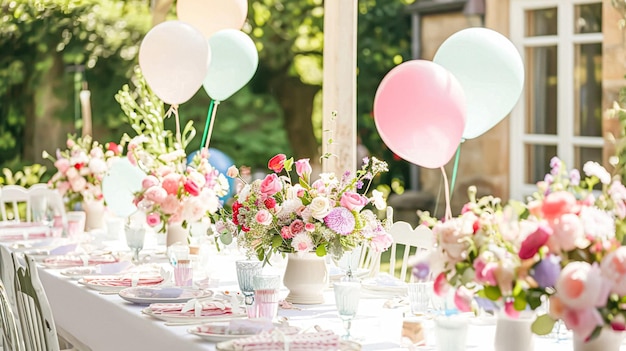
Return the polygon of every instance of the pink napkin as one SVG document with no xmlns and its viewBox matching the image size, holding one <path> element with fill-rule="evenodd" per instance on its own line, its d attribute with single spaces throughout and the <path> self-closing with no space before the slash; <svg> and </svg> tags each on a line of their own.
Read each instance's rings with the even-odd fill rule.
<svg viewBox="0 0 626 351">
<path fill-rule="evenodd" d="M 165 314 L 169 316 L 197 316 L 195 309 L 191 309 L 185 312 L 183 310 L 187 304 L 185 303 L 155 303 L 150 305 L 150 308 L 153 314 Z M 200 301 L 201 306 L 202 308 L 199 316 L 202 317 L 209 316 L 228 315 L 232 314 L 232 310 L 231 305 L 209 301 Z"/>
<path fill-rule="evenodd" d="M 321 350 L 336 351 L 339 347 L 339 336 L 329 330 L 322 331 L 311 333 L 291 334 L 283 332 L 279 329 L 273 329 L 275 330 L 263 332 L 258 335 L 233 341 L 234 350 L 239 351 L 282 351 L 286 350 L 293 351 L 317 351 Z"/>
<path fill-rule="evenodd" d="M 49 257 L 44 260 L 44 264 L 52 266 L 62 267 L 81 266 L 94 265 L 98 264 L 113 263 L 119 261 L 114 256 L 110 255 L 87 256 L 81 255 L 61 255 L 57 256 Z"/>
<path fill-rule="evenodd" d="M 160 276 L 146 277 L 137 277 L 139 278 L 125 276 L 127 277 L 83 277 L 84 281 L 90 284 L 100 286 L 121 287 L 144 286 L 150 286 L 162 283 L 164 279 Z"/>
</svg>

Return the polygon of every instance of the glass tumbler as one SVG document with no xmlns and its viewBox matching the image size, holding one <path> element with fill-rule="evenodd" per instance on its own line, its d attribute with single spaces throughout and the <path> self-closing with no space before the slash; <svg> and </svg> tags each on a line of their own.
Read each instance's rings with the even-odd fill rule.
<svg viewBox="0 0 626 351">
<path fill-rule="evenodd" d="M 256 276 L 261 275 L 262 269 L 262 262 L 250 260 L 239 260 L 235 262 L 236 264 L 236 270 L 239 287 L 243 295 L 247 311 L 249 317 L 253 318 L 255 317 L 254 300 L 254 283 L 253 278 Z"/>
<path fill-rule="evenodd" d="M 254 303 L 257 318 L 263 318 L 272 320 L 277 316 L 279 297 L 279 290 L 281 282 L 281 278 L 280 275 L 257 275 L 253 277 L 254 293 Z"/>
</svg>

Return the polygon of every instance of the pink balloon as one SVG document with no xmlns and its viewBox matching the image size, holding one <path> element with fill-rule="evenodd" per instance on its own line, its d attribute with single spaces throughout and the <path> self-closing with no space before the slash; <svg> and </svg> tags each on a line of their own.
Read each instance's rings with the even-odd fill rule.
<svg viewBox="0 0 626 351">
<path fill-rule="evenodd" d="M 438 168 L 446 164 L 452 157 L 461 141 L 466 119 L 466 104 L 464 92 L 460 84 L 453 75 L 444 68 L 430 61 L 420 60 L 413 60 L 401 64 L 392 69 L 382 80 L 377 90 L 374 102 L 374 115 L 376 126 L 382 139 L 391 150 L 404 159 L 421 166 L 429 168 Z"/>
<path fill-rule="evenodd" d="M 207 39 L 216 32 L 223 29 L 241 29 L 247 17 L 248 5 L 247 0 L 177 0 L 177 14 L 179 19 L 189 23 L 201 31 Z"/>
<path fill-rule="evenodd" d="M 168 104 L 180 104 L 190 99 L 200 88 L 207 73 L 210 56 L 210 49 L 207 41 L 199 31 L 189 24 L 179 21 L 166 21 L 155 26 L 147 33 L 142 42 L 139 51 L 139 65 L 148 84 L 158 97 Z"/>
</svg>

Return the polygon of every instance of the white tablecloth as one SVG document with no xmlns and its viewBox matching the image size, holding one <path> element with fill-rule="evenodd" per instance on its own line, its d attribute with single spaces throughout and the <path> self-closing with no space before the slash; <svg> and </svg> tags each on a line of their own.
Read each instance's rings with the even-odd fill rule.
<svg viewBox="0 0 626 351">
<path fill-rule="evenodd" d="M 116 295 L 103 294 L 80 285 L 75 281 L 61 275 L 59 270 L 40 267 L 40 277 L 51 305 L 57 326 L 69 333 L 95 351 L 130 350 L 143 350 L 164 351 L 183 350 L 188 351 L 215 350 L 215 345 L 187 332 L 191 326 L 166 326 L 164 322 L 153 319 L 141 313 L 144 306 L 128 303 Z M 364 350 L 402 350 L 400 332 L 405 308 L 393 309 L 382 308 L 386 299 L 361 299 L 357 316 L 353 322 L 352 333 L 362 345 Z M 326 303 L 318 305 L 300 305 L 301 310 L 279 310 L 279 315 L 287 317 L 290 324 L 305 328 L 311 328 L 318 325 L 325 329 L 330 329 L 339 334 L 343 334 L 343 326 L 338 317 L 334 302 L 333 292 L 330 288 L 325 291 Z M 216 254 L 211 258 L 212 276 L 220 279 L 218 290 L 237 290 L 234 261 L 241 256 Z M 493 351 L 494 325 L 481 325 L 470 323 L 468 335 L 467 350 Z M 573 349 L 570 339 L 558 341 L 554 339 L 535 336 L 535 350 L 564 351 Z M 431 346 L 419 347 L 418 350 L 434 350 L 432 328 L 427 328 L 427 337 Z M 273 273 L 282 269 L 280 264 L 265 268 Z M 283 291 L 283 299 L 288 291 Z M 621 350 L 626 351 L 626 345 Z"/>
</svg>

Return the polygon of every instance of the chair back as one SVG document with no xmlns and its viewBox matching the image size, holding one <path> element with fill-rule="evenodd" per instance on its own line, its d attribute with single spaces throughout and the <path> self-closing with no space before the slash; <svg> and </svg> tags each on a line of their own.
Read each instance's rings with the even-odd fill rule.
<svg viewBox="0 0 626 351">
<path fill-rule="evenodd" d="M 9 304 L 12 308 L 14 314 L 17 314 L 17 309 L 14 286 L 14 276 L 15 278 L 13 260 L 11 252 L 8 247 L 0 244 L 0 280 L 7 283 L 4 284 L 4 289 L 8 299 Z"/>
<path fill-rule="evenodd" d="M 393 213 L 389 207 L 387 215 L 392 224 L 389 229 L 389 233 L 393 239 L 393 243 L 390 252 L 390 263 L 389 274 L 398 278 L 405 282 L 408 269 L 409 257 L 412 251 L 416 252 L 419 250 L 430 250 L 434 248 L 435 240 L 431 229 L 424 225 L 420 225 L 414 229 L 410 223 L 402 221 L 393 222 Z M 403 246 L 402 261 L 401 267 L 399 273 L 396 273 L 396 257 L 399 244 Z"/>
<path fill-rule="evenodd" d="M 31 222 L 30 203 L 30 198 L 27 189 L 18 185 L 6 185 L 1 188 L 0 193 L 0 210 L 1 220 L 6 222 L 12 220 L 21 223 L 23 217 L 26 222 Z M 20 212 L 20 207 L 25 216 L 21 217 Z M 25 205 L 20 206 L 21 202 Z M 10 208 L 10 212 L 6 210 Z"/>
<path fill-rule="evenodd" d="M 21 337 L 9 298 L 7 294 L 3 280 L 0 280 L 0 327 L 2 346 L 2 351 L 22 351 L 24 350 L 22 337 Z"/>
<path fill-rule="evenodd" d="M 15 274 L 14 283 L 18 313 L 26 351 L 59 351 L 59 342 L 51 308 L 40 280 L 34 259 L 26 255 L 21 256 L 19 253 L 12 253 Z M 25 263 L 20 262 L 23 259 Z"/>
</svg>

